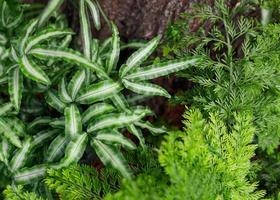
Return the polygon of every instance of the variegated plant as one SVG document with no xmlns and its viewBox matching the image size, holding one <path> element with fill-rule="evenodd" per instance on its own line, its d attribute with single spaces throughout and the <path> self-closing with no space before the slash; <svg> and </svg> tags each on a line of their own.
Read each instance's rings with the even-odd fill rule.
<svg viewBox="0 0 280 200">
<path fill-rule="evenodd" d="M 152 53 L 160 41 L 159 36 L 144 44 L 137 43 L 126 45 L 121 44 L 117 27 L 104 16 L 97 1 L 91 0 L 79 0 L 79 7 L 81 32 L 82 50 L 70 48 L 70 43 L 76 43 L 72 38 L 75 33 L 68 28 L 64 17 L 58 12 L 58 8 L 62 4 L 63 0 L 52 0 L 38 17 L 32 15 L 24 10 L 29 9 L 30 5 L 19 4 L 19 16 L 14 19 L 5 1 L 1 3 L 1 22 L 0 45 L 1 49 L 0 82 L 1 86 L 0 99 L 0 136 L 1 140 L 0 159 L 0 168 L 4 168 L 15 182 L 26 183 L 43 176 L 47 168 L 58 168 L 67 166 L 80 160 L 89 145 L 104 164 L 109 164 L 118 169 L 124 176 L 129 177 L 129 171 L 121 152 L 121 148 L 134 149 L 136 145 L 122 134 L 122 129 L 127 129 L 139 139 L 140 145 L 146 147 L 141 131 L 144 127 L 154 133 L 161 133 L 166 131 L 163 127 L 157 128 L 144 120 L 145 116 L 153 114 L 149 108 L 131 105 L 124 93 L 126 89 L 143 96 L 156 96 L 171 97 L 166 90 L 149 82 L 149 80 L 185 69 L 198 62 L 200 58 L 190 58 L 146 66 L 141 66 Z M 104 17 L 112 31 L 112 36 L 103 42 L 91 37 L 91 18 L 96 29 L 100 29 L 100 13 Z M 139 47 L 125 63 L 119 64 L 120 50 L 127 47 Z M 29 18 L 29 24 L 24 24 L 25 20 Z M 22 34 L 15 34 L 18 30 Z"/>
</svg>

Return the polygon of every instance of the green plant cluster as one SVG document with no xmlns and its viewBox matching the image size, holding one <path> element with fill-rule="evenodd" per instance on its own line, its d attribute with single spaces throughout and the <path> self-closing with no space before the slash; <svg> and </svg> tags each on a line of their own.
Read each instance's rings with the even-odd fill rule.
<svg viewBox="0 0 280 200">
<path fill-rule="evenodd" d="M 201 109 L 206 117 L 212 112 L 219 112 L 219 115 L 229 128 L 235 122 L 234 113 L 249 112 L 253 114 L 253 121 L 256 128 L 254 141 L 258 146 L 256 158 L 260 165 L 260 170 L 258 179 L 270 195 L 278 193 L 280 176 L 278 168 L 279 164 L 279 146 L 280 142 L 279 109 L 279 71 L 280 56 L 279 41 L 280 36 L 279 33 L 280 24 L 276 23 L 272 23 L 265 25 L 261 25 L 255 18 L 250 17 L 249 13 L 258 12 L 258 4 L 254 4 L 247 1 L 242 1 L 230 8 L 225 1 L 221 0 L 215 3 L 214 7 L 204 6 L 198 6 L 194 8 L 194 12 L 183 19 L 169 29 L 166 36 L 166 42 L 163 46 L 164 53 L 167 58 L 171 59 L 193 55 L 204 55 L 204 63 L 188 69 L 179 75 L 194 81 L 194 89 L 178 96 L 175 102 L 188 103 Z M 200 28 L 194 32 L 188 27 L 182 25 L 194 21 L 200 25 Z"/>
<path fill-rule="evenodd" d="M 248 177 L 253 164 L 250 160 L 254 155 L 256 147 L 252 142 L 254 135 L 254 130 L 251 116 L 246 114 L 235 114 L 236 123 L 232 125 L 231 130 L 229 130 L 220 118 L 218 114 L 210 114 L 210 119 L 204 119 L 200 111 L 196 110 L 190 110 L 184 115 L 185 131 L 170 132 L 166 137 L 159 150 L 159 161 L 165 172 L 148 174 L 150 173 L 143 174 L 137 177 L 136 181 L 125 181 L 120 191 L 113 195 L 109 195 L 104 199 L 117 199 L 121 200 L 128 199 L 197 199 L 205 200 L 228 199 L 250 199 L 254 200 L 263 198 L 264 192 L 260 191 L 256 191 L 257 184 L 248 180 Z"/>
<path fill-rule="evenodd" d="M 144 96 L 156 96 L 171 97 L 165 89 L 149 82 L 149 80 L 185 69 L 199 61 L 199 58 L 186 58 L 173 61 L 142 66 L 158 45 L 161 37 L 157 37 L 146 43 L 121 45 L 118 29 L 104 14 L 98 2 L 94 0 L 81 0 L 77 3 L 79 11 L 80 27 L 80 35 L 69 28 L 66 18 L 59 10 L 64 0 L 50 0 L 46 6 L 34 4 L 27 4 L 17 1 L 11 6 L 9 2 L 1 0 L 0 5 L 1 18 L 0 23 L 0 155 L 0 164 L 1 188 L 5 188 L 7 184 L 11 184 L 16 191 L 21 191 L 22 187 L 16 187 L 17 184 L 27 184 L 29 188 L 35 191 L 43 190 L 45 184 L 41 181 L 48 169 L 61 169 L 79 161 L 88 152 L 92 156 L 93 162 L 100 159 L 103 164 L 113 166 L 126 178 L 131 178 L 131 170 L 128 166 L 122 152 L 136 149 L 136 144 L 122 133 L 126 129 L 136 137 L 141 147 L 146 148 L 141 129 L 147 129 L 153 133 L 163 133 L 167 130 L 163 127 L 154 127 L 151 123 L 144 121 L 145 116 L 154 115 L 150 108 L 129 103 L 129 96 L 124 95 L 129 91 Z M 91 28 L 95 27 L 99 31 L 101 16 L 105 19 L 112 33 L 111 37 L 103 41 L 93 38 L 91 34 Z M 137 45 L 136 51 L 123 63 L 118 63 L 121 50 L 125 48 L 135 48 Z"/>
</svg>

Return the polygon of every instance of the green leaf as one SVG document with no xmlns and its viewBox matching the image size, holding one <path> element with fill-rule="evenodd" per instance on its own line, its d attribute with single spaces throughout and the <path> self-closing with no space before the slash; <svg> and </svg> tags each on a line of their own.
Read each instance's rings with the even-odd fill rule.
<svg viewBox="0 0 280 200">
<path fill-rule="evenodd" d="M 65 118 L 65 132 L 66 136 L 68 136 L 73 140 L 75 140 L 81 133 L 82 135 L 82 125 L 81 116 L 77 106 L 74 104 L 72 104 L 68 107 L 66 107 L 64 112 Z"/>
<path fill-rule="evenodd" d="M 45 158 L 46 162 L 50 163 L 55 161 L 63 155 L 66 145 L 70 142 L 68 138 L 67 137 L 62 135 L 58 135 L 52 142 L 49 146 L 46 152 L 46 156 Z"/>
<path fill-rule="evenodd" d="M 0 161 L 4 162 L 7 166 L 9 164 L 8 161 L 10 154 L 9 156 L 10 152 L 9 154 L 11 147 L 10 149 L 10 145 L 7 140 L 3 139 L 2 138 L 2 142 L 0 144 Z"/>
<path fill-rule="evenodd" d="M 88 4 L 91 15 L 92 16 L 95 27 L 98 30 L 100 30 L 101 26 L 100 19 L 100 15 L 98 7 L 95 2 L 96 1 L 86 0 L 87 4 Z"/>
<path fill-rule="evenodd" d="M 77 64 L 78 66 L 91 69 L 92 71 L 96 71 L 102 78 L 106 79 L 110 78 L 108 76 L 100 65 L 96 63 L 94 63 L 82 56 L 79 52 L 69 49 L 64 48 L 60 49 L 51 49 L 39 48 L 35 48 L 30 51 L 30 54 L 40 57 L 46 58 L 48 57 L 60 60 L 63 60 L 71 64 Z"/>
<path fill-rule="evenodd" d="M 61 101 L 58 96 L 55 92 L 56 91 L 49 90 L 47 93 L 45 98 L 47 103 L 52 107 L 56 109 L 58 111 L 62 113 L 63 112 L 65 107 L 66 107 L 66 104 Z"/>
<path fill-rule="evenodd" d="M 157 127 L 153 126 L 149 121 L 142 122 L 144 121 L 138 121 L 134 123 L 136 124 L 135 125 L 142 128 L 143 129 L 147 129 L 152 133 L 156 135 L 166 133 L 167 131 L 166 127 L 162 126 L 163 127 Z"/>
<path fill-rule="evenodd" d="M 104 100 L 111 97 L 122 90 L 122 87 L 120 83 L 112 81 L 113 80 L 108 80 L 106 81 L 102 81 L 98 83 L 90 85 L 84 89 L 81 90 L 80 94 L 77 98 L 76 101 L 83 104 L 91 104 L 98 101 Z"/>
<path fill-rule="evenodd" d="M 41 131 L 40 132 L 33 136 L 33 140 L 31 144 L 33 149 L 38 146 L 41 145 L 45 144 L 46 141 L 52 138 L 60 132 L 57 130 L 43 130 Z"/>
<path fill-rule="evenodd" d="M 36 26 L 38 22 L 38 20 L 33 20 L 28 24 L 27 29 L 24 36 L 21 40 L 19 50 L 21 55 L 23 55 L 24 54 L 24 50 L 28 39 L 29 37 L 35 29 Z"/>
<path fill-rule="evenodd" d="M 51 121 L 53 122 L 50 122 L 50 126 L 52 126 L 54 128 L 64 129 L 65 127 L 65 118 L 64 117 L 60 117 L 62 118 L 58 118 Z"/>
<path fill-rule="evenodd" d="M 68 86 L 68 90 L 73 101 L 76 97 L 85 80 L 86 76 L 85 70 L 80 70 L 75 73 L 75 74 L 72 78 Z"/>
<path fill-rule="evenodd" d="M 39 165 L 31 168 L 25 168 L 16 172 L 13 177 L 15 182 L 18 183 L 24 184 L 29 183 L 31 183 L 41 178 L 46 174 L 47 166 L 45 165 Z"/>
<path fill-rule="evenodd" d="M 8 84 L 9 88 L 9 93 L 11 101 L 13 104 L 16 110 L 19 111 L 21 103 L 23 87 L 23 78 L 18 67 L 12 69 L 9 74 Z"/>
<path fill-rule="evenodd" d="M 2 104 L 0 107 L 0 116 L 1 116 L 8 114 L 11 110 L 12 112 L 13 106 L 13 104 L 11 103 L 5 103 L 6 104 Z"/>
<path fill-rule="evenodd" d="M 37 82 L 42 83 L 48 85 L 52 84 L 51 83 L 50 80 L 44 71 L 39 67 L 31 60 L 30 60 L 24 55 L 19 61 L 19 65 L 22 72 L 25 76 Z"/>
<path fill-rule="evenodd" d="M 145 140 L 144 138 L 141 130 L 137 128 L 132 124 L 130 124 L 129 126 L 128 124 L 128 128 L 127 126 L 129 132 L 135 136 L 136 136 L 139 141 L 142 148 L 145 148 Z"/>
<path fill-rule="evenodd" d="M 85 0 L 80 0 L 80 4 L 79 8 L 80 8 L 79 12 L 80 20 L 81 32 L 83 47 L 83 52 L 86 58 L 90 60 L 91 56 L 91 29 L 89 20 L 86 7 L 85 6 Z"/>
<path fill-rule="evenodd" d="M 75 141 L 71 141 L 67 146 L 65 152 L 65 156 L 57 166 L 55 166 L 53 167 L 59 168 L 68 166 L 71 164 L 76 163 L 80 160 L 83 155 L 87 145 L 88 138 L 87 133 L 82 133 L 84 134 L 79 135 Z"/>
<path fill-rule="evenodd" d="M 122 66 L 119 73 L 120 77 L 123 77 L 134 68 L 137 67 L 151 55 L 157 46 L 160 40 L 160 37 L 158 36 L 146 44 L 146 45 L 135 52 L 129 57 L 125 65 Z"/>
<path fill-rule="evenodd" d="M 21 142 L 17 134 L 16 135 L 16 131 L 14 131 L 8 122 L 2 118 L 0 118 L 0 134 L 4 134 L 2 135 L 11 143 L 15 146 L 19 148 L 23 147 L 22 146 Z"/>
<path fill-rule="evenodd" d="M 28 53 L 33 47 L 47 40 L 49 40 L 55 37 L 59 37 L 68 35 L 73 34 L 74 34 L 71 30 L 67 29 L 66 29 L 48 28 L 35 35 L 29 39 L 24 50 L 24 53 Z"/>
<path fill-rule="evenodd" d="M 145 95 L 150 96 L 155 96 L 155 95 L 159 96 L 163 96 L 169 98 L 171 97 L 167 91 L 161 87 L 154 84 L 142 82 L 134 83 L 129 81 L 125 79 L 122 80 L 122 81 L 125 87 L 130 90 L 136 93 Z"/>
<path fill-rule="evenodd" d="M 27 160 L 28 154 L 30 151 L 32 146 L 31 145 L 31 138 L 27 138 L 29 139 L 26 139 L 22 146 L 22 148 L 17 150 L 10 163 L 10 165 L 11 171 L 15 172 L 16 171 L 24 165 L 26 160 Z"/>
<path fill-rule="evenodd" d="M 65 0 L 50 0 L 44 10 L 42 14 L 41 14 L 38 22 L 38 26 L 41 27 L 51 16 L 61 5 L 64 1 Z"/>
<path fill-rule="evenodd" d="M 111 165 L 115 168 L 119 170 L 124 177 L 128 178 L 130 177 L 130 173 L 129 173 L 127 168 L 125 164 L 125 160 L 120 152 L 116 147 L 107 145 L 98 140 L 93 139 L 92 141 L 91 139 L 91 145 L 102 162 L 106 165 L 110 164 Z"/>
<path fill-rule="evenodd" d="M 109 113 L 115 110 L 114 106 L 111 105 L 106 103 L 98 103 L 91 106 L 84 112 L 83 111 L 82 118 L 82 123 L 84 124 L 88 122 L 94 118 L 103 114 L 108 113 Z"/>
<path fill-rule="evenodd" d="M 125 137 L 120 133 L 118 131 L 112 130 L 105 130 L 107 131 L 102 131 L 98 133 L 97 134 L 94 138 L 98 140 L 102 141 L 106 143 L 112 144 L 116 144 L 120 145 L 129 149 L 134 149 L 136 148 L 135 144 Z"/>
<path fill-rule="evenodd" d="M 115 24 L 113 22 L 112 24 L 112 39 L 111 43 L 110 56 L 109 56 L 107 64 L 106 63 L 107 69 L 107 73 L 110 74 L 112 70 L 114 70 L 116 67 L 118 63 L 120 51 L 120 42 L 119 33 L 117 28 Z"/>
<path fill-rule="evenodd" d="M 141 111 L 134 111 L 136 112 L 129 113 L 109 114 L 104 115 L 98 118 L 93 122 L 89 124 L 87 131 L 89 133 L 104 129 L 109 128 L 117 127 L 120 128 L 135 122 L 139 120 L 144 117 L 147 113 L 145 111 L 139 112 Z"/>
<path fill-rule="evenodd" d="M 66 88 L 65 78 L 64 76 L 61 80 L 60 84 L 59 85 L 59 90 L 58 94 L 60 98 L 64 103 L 68 103 L 72 102 L 72 99 L 69 94 Z"/>
<path fill-rule="evenodd" d="M 126 79 L 138 81 L 145 80 L 153 79 L 158 77 L 163 76 L 182 70 L 186 69 L 193 65 L 197 64 L 200 60 L 199 58 L 186 58 L 182 59 L 173 61 L 169 61 L 164 63 L 152 65 L 147 67 L 139 68 L 131 73 L 131 74 L 125 76 L 124 78 Z"/>
<path fill-rule="evenodd" d="M 42 126 L 45 126 L 49 124 L 52 120 L 50 117 L 37 117 L 37 118 L 32 121 L 32 122 L 28 124 L 27 130 L 28 132 L 32 132 L 33 130 Z"/>
</svg>

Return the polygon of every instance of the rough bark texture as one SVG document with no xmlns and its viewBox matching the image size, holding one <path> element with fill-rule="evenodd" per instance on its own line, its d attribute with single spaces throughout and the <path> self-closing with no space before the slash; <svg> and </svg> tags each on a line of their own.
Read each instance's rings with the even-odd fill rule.
<svg viewBox="0 0 280 200">
<path fill-rule="evenodd" d="M 101 6 L 110 20 L 114 21 L 117 25 L 121 33 L 123 40 L 140 39 L 149 39 L 155 36 L 163 33 L 167 26 L 169 22 L 173 21 L 179 17 L 180 13 L 185 12 L 189 12 L 191 3 L 200 3 L 204 2 L 209 3 L 214 0 L 99 0 Z M 71 25 L 77 24 L 77 10 L 74 9 L 72 3 L 66 3 L 63 8 L 66 14 L 70 17 Z M 107 27 L 104 25 L 100 32 L 94 34 L 101 38 L 107 37 L 110 33 Z M 30 3 L 39 2 L 45 3 L 49 0 L 25 0 Z M 69 2 L 74 0 L 68 0 Z"/>
</svg>

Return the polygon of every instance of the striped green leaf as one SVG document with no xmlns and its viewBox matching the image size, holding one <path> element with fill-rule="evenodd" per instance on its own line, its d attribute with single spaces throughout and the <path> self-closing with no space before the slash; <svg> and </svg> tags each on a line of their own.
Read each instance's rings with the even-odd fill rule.
<svg viewBox="0 0 280 200">
<path fill-rule="evenodd" d="M 52 38 L 60 37 L 72 34 L 74 33 L 71 30 L 67 29 L 48 28 L 39 33 L 31 37 L 28 41 L 24 50 L 25 53 L 27 53 L 35 46 L 43 42 L 51 39 Z"/>
<path fill-rule="evenodd" d="M 112 97 L 111 98 L 112 103 L 116 106 L 119 110 L 127 112 L 125 111 L 128 109 L 129 105 L 124 96 L 124 95 L 121 94 L 121 93 L 117 93 L 119 94 L 116 94 Z"/>
<path fill-rule="evenodd" d="M 82 133 L 84 134 L 79 135 L 77 139 L 75 141 L 71 141 L 67 146 L 65 150 L 65 156 L 61 161 L 56 167 L 57 168 L 64 167 L 68 166 L 73 163 L 77 163 L 81 158 L 83 155 L 87 145 L 88 137 L 86 133 Z"/>
<path fill-rule="evenodd" d="M 66 107 L 64 112 L 65 118 L 65 132 L 66 136 L 68 136 L 73 140 L 77 138 L 81 133 L 82 135 L 82 125 L 81 116 L 77 106 L 74 104 L 72 104 L 68 107 Z"/>
<path fill-rule="evenodd" d="M 98 140 L 93 139 L 91 142 L 91 145 L 102 162 L 106 165 L 110 164 L 111 165 L 115 168 L 121 172 L 124 177 L 129 178 L 130 176 L 130 174 L 125 164 L 125 160 L 122 155 L 120 151 L 114 146 L 110 146 Z"/>
<path fill-rule="evenodd" d="M 64 108 L 66 107 L 66 104 L 61 101 L 55 91 L 51 90 L 48 90 L 48 91 L 45 97 L 46 101 L 50 106 L 54 108 L 58 111 L 62 113 L 64 112 Z"/>
<path fill-rule="evenodd" d="M 128 49 L 137 49 L 145 47 L 147 44 L 147 42 L 143 42 L 133 41 L 134 42 L 124 43 L 126 44 L 121 44 L 121 50 Z"/>
<path fill-rule="evenodd" d="M 41 128 L 43 126 L 45 126 L 49 124 L 52 120 L 50 117 L 39 117 L 35 119 L 30 123 L 28 125 L 27 130 L 28 132 L 32 132 L 34 129 Z"/>
<path fill-rule="evenodd" d="M 24 75 L 34 81 L 48 85 L 52 84 L 51 83 L 50 80 L 44 71 L 31 60 L 30 60 L 24 55 L 19 61 L 19 65 L 21 70 Z"/>
<path fill-rule="evenodd" d="M 70 142 L 68 138 L 67 137 L 62 135 L 58 135 L 52 142 L 49 146 L 46 152 L 46 156 L 45 158 L 46 162 L 50 163 L 56 161 L 57 161 L 57 159 L 61 158 L 64 152 L 66 145 Z"/>
<path fill-rule="evenodd" d="M 2 138 L 2 142 L 0 144 L 0 161 L 4 162 L 7 166 L 9 164 L 8 161 L 10 155 L 10 151 L 11 147 L 7 140 L 3 139 Z"/>
<path fill-rule="evenodd" d="M 127 126 L 129 132 L 135 136 L 136 136 L 139 141 L 140 144 L 142 148 L 145 148 L 145 140 L 144 138 L 141 130 L 135 127 L 135 125 L 131 124 Z"/>
<path fill-rule="evenodd" d="M 94 23 L 96 29 L 99 30 L 100 30 L 101 26 L 100 19 L 100 15 L 98 7 L 95 2 L 95 1 L 90 0 L 86 0 L 89 9 Z"/>
<path fill-rule="evenodd" d="M 17 150 L 12 159 L 10 163 L 10 165 L 11 171 L 15 172 L 16 171 L 22 167 L 25 163 L 26 159 L 27 161 L 28 154 L 31 150 L 31 138 L 27 138 L 29 139 L 26 139 L 22 146 L 22 148 Z"/>
<path fill-rule="evenodd" d="M 23 55 L 26 44 L 29 37 L 33 32 L 34 31 L 36 26 L 38 22 L 38 20 L 32 20 L 28 25 L 25 34 L 21 40 L 19 50 L 20 50 L 20 54 Z"/>
<path fill-rule="evenodd" d="M 14 131 L 10 125 L 5 119 L 1 118 L 0 119 L 0 134 L 4 136 L 4 138 L 6 138 L 10 143 L 19 148 L 23 147 L 22 146 L 21 140 L 19 138 L 16 132 L 17 131 Z"/>
<path fill-rule="evenodd" d="M 91 62 L 91 61 L 81 55 L 79 52 L 72 50 L 64 48 L 62 49 L 53 49 L 39 48 L 35 48 L 30 51 L 30 54 L 40 57 L 45 58 L 51 58 L 55 59 L 62 60 L 71 64 L 77 64 L 78 66 L 88 68 L 94 71 L 103 78 L 108 79 L 106 78 L 110 78 L 108 76 L 99 64 Z"/>
<path fill-rule="evenodd" d="M 117 28 L 115 24 L 113 22 L 112 25 L 112 39 L 111 44 L 110 55 L 109 57 L 106 65 L 107 69 L 107 73 L 110 74 L 112 70 L 114 70 L 116 67 L 119 59 L 120 49 L 120 42 L 119 33 Z"/>
<path fill-rule="evenodd" d="M 60 98 L 64 103 L 68 103 L 72 102 L 72 99 L 69 94 L 66 88 L 65 77 L 63 77 L 60 82 L 59 86 L 57 87 L 59 87 L 59 91 L 58 94 Z"/>
<path fill-rule="evenodd" d="M 169 98 L 171 97 L 167 91 L 161 87 L 154 84 L 142 82 L 138 82 L 138 83 L 131 82 L 125 79 L 122 80 L 122 81 L 125 87 L 130 90 L 136 93 L 145 95 L 150 96 L 163 96 Z"/>
<path fill-rule="evenodd" d="M 86 73 L 84 69 L 82 70 L 77 71 L 73 77 L 72 78 L 68 86 L 68 91 L 73 101 L 74 100 L 75 100 L 78 93 L 84 82 L 86 77 Z"/>
<path fill-rule="evenodd" d="M 115 110 L 114 106 L 111 105 L 106 103 L 98 103 L 91 106 L 84 112 L 83 111 L 82 118 L 82 123 L 84 124 L 90 121 L 96 117 L 106 113 L 109 113 Z"/>
<path fill-rule="evenodd" d="M 54 128 L 63 129 L 65 128 L 65 118 L 63 117 L 54 119 L 50 122 L 50 126 Z"/>
<path fill-rule="evenodd" d="M 108 130 L 106 131 L 102 131 L 98 133 L 97 134 L 94 138 L 103 142 L 110 144 L 116 144 L 120 145 L 129 149 L 134 149 L 136 148 L 135 144 L 125 137 L 119 132 L 114 130 Z"/>
<path fill-rule="evenodd" d="M 16 117 L 6 117 L 5 119 L 6 125 L 10 127 L 12 131 L 13 132 L 18 136 L 22 137 L 25 136 L 26 132 L 26 130 L 25 123 Z"/>
<path fill-rule="evenodd" d="M 11 111 L 12 111 L 13 108 L 13 104 L 11 103 L 5 103 L 1 105 L 0 108 L 0 116 L 6 115 L 7 114 Z"/>
<path fill-rule="evenodd" d="M 91 52 L 92 50 L 91 56 L 92 54 L 92 59 L 91 57 L 92 62 L 96 62 L 98 61 L 99 51 L 99 41 L 95 39 L 93 39 L 92 41 Z"/>
<path fill-rule="evenodd" d="M 126 64 L 121 67 L 119 75 L 122 77 L 123 77 L 134 68 L 138 66 L 150 56 L 153 52 L 157 46 L 160 40 L 160 37 L 157 37 L 155 38 L 149 42 L 143 47 L 138 50 L 129 57 L 126 63 Z"/>
<path fill-rule="evenodd" d="M 19 111 L 21 103 L 23 87 L 23 78 L 19 68 L 17 67 L 13 69 L 9 72 L 8 84 L 9 88 L 9 93 L 11 101 L 13 104 L 16 110 Z"/>
<path fill-rule="evenodd" d="M 52 15 L 58 8 L 59 10 L 59 8 L 64 1 L 65 0 L 50 0 L 44 10 L 40 17 L 38 22 L 38 26 L 41 27 Z"/>
<path fill-rule="evenodd" d="M 18 183 L 24 184 L 28 183 L 32 183 L 32 182 L 36 181 L 41 178 L 45 175 L 47 170 L 47 166 L 45 165 L 39 165 L 29 168 L 25 168 L 16 172 L 13 177 L 15 182 Z"/>
<path fill-rule="evenodd" d="M 83 104 L 91 104 L 98 101 L 104 100 L 111 97 L 122 90 L 122 87 L 120 83 L 119 82 L 115 82 L 111 80 L 106 80 L 108 81 L 102 81 L 98 83 L 94 84 L 91 85 L 81 90 L 80 94 L 77 98 L 76 101 Z"/>
<path fill-rule="evenodd" d="M 100 117 L 93 122 L 89 124 L 87 131 L 89 133 L 108 128 L 112 128 L 115 127 L 120 128 L 135 122 L 139 120 L 145 116 L 146 114 L 146 112 L 142 111 L 143 112 L 137 111 L 130 113 L 109 114 L 104 115 Z"/>
<path fill-rule="evenodd" d="M 49 140 L 57 135 L 60 132 L 57 130 L 44 130 L 42 131 L 41 131 L 35 135 L 33 136 L 33 140 L 31 144 L 33 149 L 38 146 L 41 145 L 45 144 L 46 141 Z"/>
<path fill-rule="evenodd" d="M 81 32 L 83 47 L 83 52 L 86 58 L 89 59 L 91 58 L 91 31 L 90 24 L 87 11 L 85 4 L 85 1 L 87 0 L 80 0 L 80 8 L 79 12 L 80 20 Z"/>
<path fill-rule="evenodd" d="M 147 67 L 139 68 L 134 71 L 130 74 L 125 76 L 124 78 L 126 79 L 138 81 L 145 80 L 153 79 L 158 77 L 163 76 L 182 70 L 186 69 L 193 65 L 198 63 L 200 59 L 198 58 L 186 58 L 178 60 L 172 61 L 171 61 L 159 64 L 152 65 Z"/>
<path fill-rule="evenodd" d="M 149 121 L 142 122 L 144 121 L 137 121 L 136 123 L 135 121 L 135 125 L 143 129 L 147 129 L 152 133 L 156 135 L 161 134 L 163 134 L 167 132 L 167 131 L 166 127 L 162 126 L 163 127 L 157 127 L 153 126 Z"/>
</svg>

